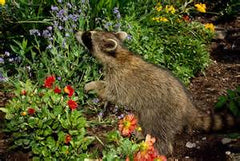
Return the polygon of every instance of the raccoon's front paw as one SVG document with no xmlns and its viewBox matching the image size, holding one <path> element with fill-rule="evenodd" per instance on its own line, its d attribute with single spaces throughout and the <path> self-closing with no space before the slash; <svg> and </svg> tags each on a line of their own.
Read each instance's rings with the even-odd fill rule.
<svg viewBox="0 0 240 161">
<path fill-rule="evenodd" d="M 88 92 L 96 89 L 96 83 L 97 82 L 93 81 L 89 83 L 87 83 L 84 87 L 84 92 L 88 93 Z"/>
</svg>

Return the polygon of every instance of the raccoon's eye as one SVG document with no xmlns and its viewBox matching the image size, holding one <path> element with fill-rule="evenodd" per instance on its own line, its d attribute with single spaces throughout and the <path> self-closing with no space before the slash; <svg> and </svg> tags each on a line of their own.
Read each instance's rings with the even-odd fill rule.
<svg viewBox="0 0 240 161">
<path fill-rule="evenodd" d="M 85 46 L 90 50 L 92 50 L 92 45 L 91 32 L 87 31 L 88 32 L 84 32 L 82 36 L 82 40 Z"/>
</svg>

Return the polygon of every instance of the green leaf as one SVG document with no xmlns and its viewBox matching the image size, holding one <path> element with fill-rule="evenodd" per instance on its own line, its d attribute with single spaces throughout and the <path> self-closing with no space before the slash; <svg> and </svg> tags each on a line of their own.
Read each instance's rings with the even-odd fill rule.
<svg viewBox="0 0 240 161">
<path fill-rule="evenodd" d="M 41 160 L 40 157 L 37 157 L 35 156 L 31 159 L 34 161 L 40 161 Z M 36 154 L 36 153 L 35 152 L 35 154 Z"/>
<path fill-rule="evenodd" d="M 56 147 L 56 143 L 53 137 L 49 136 L 48 138 L 47 136 L 47 145 L 50 149 L 54 149 Z"/>
<path fill-rule="evenodd" d="M 227 90 L 228 95 L 230 99 L 233 99 L 235 96 L 235 92 L 231 90 Z"/>
<path fill-rule="evenodd" d="M 233 116 L 237 116 L 239 114 L 239 110 L 234 101 L 230 101 L 229 106 L 230 111 L 235 115 Z"/>
<path fill-rule="evenodd" d="M 218 102 L 215 104 L 215 108 L 219 110 L 219 109 L 223 108 L 227 101 L 227 97 L 223 96 L 221 96 L 218 98 Z"/>
<path fill-rule="evenodd" d="M 61 106 L 55 106 L 53 109 L 54 115 L 56 116 L 61 114 L 63 110 L 63 107 Z"/>
<path fill-rule="evenodd" d="M 0 108 L 0 112 L 1 111 L 5 113 L 9 113 L 9 110 L 6 108 Z"/>
<path fill-rule="evenodd" d="M 52 134 L 52 130 L 48 125 L 47 127 L 44 131 L 43 134 L 44 136 L 48 136 L 48 135 Z"/>
</svg>

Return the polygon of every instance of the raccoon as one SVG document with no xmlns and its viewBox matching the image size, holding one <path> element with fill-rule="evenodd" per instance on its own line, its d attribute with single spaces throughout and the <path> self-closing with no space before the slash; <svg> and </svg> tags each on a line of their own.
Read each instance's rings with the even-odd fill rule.
<svg viewBox="0 0 240 161">
<path fill-rule="evenodd" d="M 222 115 L 208 116 L 198 116 L 199 112 L 193 103 L 191 98 L 183 84 L 167 70 L 161 67 L 158 67 L 145 61 L 138 56 L 134 54 L 124 47 L 123 42 L 127 36 L 127 32 L 119 32 L 89 31 L 84 32 L 80 31 L 76 35 L 77 40 L 89 50 L 93 55 L 103 66 L 104 72 L 104 80 L 87 83 L 83 89 L 87 92 L 93 90 L 95 90 L 98 96 L 104 100 L 109 101 L 113 103 L 125 105 L 135 112 L 139 120 L 139 123 L 143 130 L 143 135 L 150 134 L 155 137 L 157 140 L 155 145 L 159 152 L 166 155 L 173 152 L 173 145 L 176 134 L 181 133 L 185 127 L 192 129 L 201 129 L 205 131 L 214 130 L 220 130 L 224 124 L 225 119 L 225 125 L 230 126 L 234 126 L 234 120 L 230 115 L 220 116 Z"/>
</svg>

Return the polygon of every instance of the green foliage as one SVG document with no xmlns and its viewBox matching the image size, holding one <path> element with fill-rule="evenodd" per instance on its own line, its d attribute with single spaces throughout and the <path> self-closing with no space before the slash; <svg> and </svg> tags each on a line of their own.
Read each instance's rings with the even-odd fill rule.
<svg viewBox="0 0 240 161">
<path fill-rule="evenodd" d="M 234 116 L 240 117 L 240 107 L 239 109 L 240 105 L 240 86 L 239 86 L 234 90 L 227 90 L 227 95 L 223 96 L 221 96 L 219 97 L 217 102 L 215 106 L 216 110 L 221 110 L 226 109 L 231 112 Z"/>
<path fill-rule="evenodd" d="M 86 130 L 87 123 L 80 106 L 79 105 L 79 110 L 70 110 L 68 103 L 69 98 L 78 102 L 78 97 L 70 98 L 62 93 L 55 93 L 53 89 L 43 88 L 39 88 L 38 85 L 33 85 L 29 79 L 26 83 L 20 82 L 15 85 L 16 89 L 14 98 L 8 103 L 6 107 L 2 109 L 6 114 L 6 123 L 5 132 L 11 133 L 14 144 L 13 147 L 21 147 L 25 149 L 31 149 L 35 160 L 41 159 L 55 160 L 61 158 L 61 160 L 69 160 L 79 158 L 84 158 L 88 156 L 87 149 L 94 139 L 95 138 L 87 135 Z M 67 138 L 68 134 L 70 137 L 69 141 Z"/>
<path fill-rule="evenodd" d="M 213 33 L 204 27 L 201 23 L 195 22 L 185 21 L 182 17 L 182 12 L 180 9 L 176 9 L 176 13 L 166 12 L 165 6 L 162 6 L 162 10 L 159 12 L 152 8 L 153 12 L 144 18 L 141 18 L 142 23 L 140 23 L 132 17 L 125 17 L 122 22 L 125 30 L 132 36 L 132 40 L 127 42 L 129 49 L 141 55 L 148 61 L 152 63 L 157 64 L 164 66 L 172 71 L 179 78 L 185 83 L 188 84 L 190 79 L 198 72 L 203 71 L 209 63 L 210 61 L 207 45 L 211 39 L 213 35 Z M 157 19 L 155 18 L 165 18 L 166 22 Z M 126 26 L 129 25 L 130 27 Z"/>
</svg>

